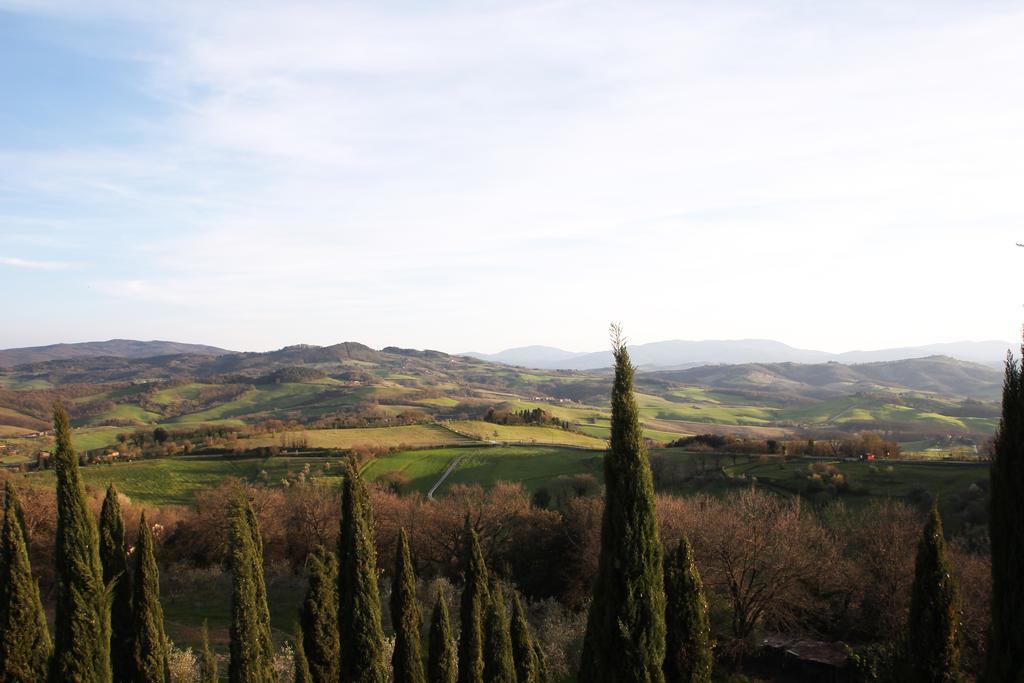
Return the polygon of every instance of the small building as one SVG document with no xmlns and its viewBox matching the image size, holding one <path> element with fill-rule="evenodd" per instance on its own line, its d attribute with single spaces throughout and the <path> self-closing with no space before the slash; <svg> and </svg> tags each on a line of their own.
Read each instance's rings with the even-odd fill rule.
<svg viewBox="0 0 1024 683">
<path fill-rule="evenodd" d="M 762 642 L 759 663 L 764 672 L 777 676 L 771 680 L 786 681 L 805 681 L 819 683 L 847 683 L 852 680 L 848 664 L 848 657 L 841 643 L 823 642 L 783 635 L 773 635 L 765 638 Z"/>
</svg>

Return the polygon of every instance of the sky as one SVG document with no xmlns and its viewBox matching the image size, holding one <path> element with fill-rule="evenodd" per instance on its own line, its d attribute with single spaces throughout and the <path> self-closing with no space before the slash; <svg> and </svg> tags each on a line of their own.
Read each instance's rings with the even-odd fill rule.
<svg viewBox="0 0 1024 683">
<path fill-rule="evenodd" d="M 249 350 L 349 341 L 460 352 L 543 344 L 578 350 L 603 349 L 609 321 L 622 321 L 630 340 L 772 338 L 805 348 L 839 351 L 972 339 L 1017 339 L 1023 317 L 1024 227 L 1024 7 L 1018 2 L 624 2 L 532 1 L 263 3 L 0 0 L 0 347 L 118 338 L 167 339 Z"/>
</svg>

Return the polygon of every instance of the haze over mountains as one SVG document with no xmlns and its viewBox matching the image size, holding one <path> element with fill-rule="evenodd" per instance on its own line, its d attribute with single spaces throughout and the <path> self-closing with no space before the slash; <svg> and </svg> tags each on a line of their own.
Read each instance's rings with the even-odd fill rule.
<svg viewBox="0 0 1024 683">
<path fill-rule="evenodd" d="M 1006 353 L 1014 345 L 1000 341 L 966 341 L 864 351 L 858 350 L 841 353 L 834 353 L 796 348 L 780 342 L 771 340 L 748 339 L 742 340 L 663 341 L 629 346 L 629 350 L 634 363 L 644 370 L 687 368 L 702 365 L 758 363 L 822 363 L 832 361 L 846 364 L 890 361 L 943 355 L 960 360 L 994 366 L 1001 366 Z M 613 365 L 610 351 L 588 352 L 574 352 L 546 346 L 528 346 L 509 349 L 493 354 L 470 352 L 463 354 L 483 360 L 532 368 L 586 370 L 605 368 Z"/>
</svg>

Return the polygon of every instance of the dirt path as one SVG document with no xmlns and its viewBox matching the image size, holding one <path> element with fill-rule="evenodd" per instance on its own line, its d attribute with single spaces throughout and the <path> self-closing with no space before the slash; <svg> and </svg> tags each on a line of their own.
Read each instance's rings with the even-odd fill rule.
<svg viewBox="0 0 1024 683">
<path fill-rule="evenodd" d="M 430 500 L 434 500 L 434 495 L 437 490 L 444 482 L 466 456 L 464 455 L 456 456 L 439 478 L 427 493 L 427 498 Z"/>
</svg>

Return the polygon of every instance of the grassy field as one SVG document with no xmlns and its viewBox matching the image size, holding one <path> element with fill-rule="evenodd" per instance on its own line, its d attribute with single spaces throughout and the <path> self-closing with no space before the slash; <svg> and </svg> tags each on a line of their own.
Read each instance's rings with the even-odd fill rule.
<svg viewBox="0 0 1024 683">
<path fill-rule="evenodd" d="M 530 491 L 561 475 L 590 472 L 600 476 L 602 454 L 593 451 L 547 446 L 482 446 L 401 452 L 380 457 L 370 462 L 364 470 L 364 475 L 372 481 L 394 472 L 401 472 L 408 477 L 410 489 L 424 493 L 430 489 L 452 462 L 458 459 L 458 465 L 438 491 L 439 496 L 453 484 L 478 484 L 489 487 L 500 481 L 521 482 Z"/>
<path fill-rule="evenodd" d="M 226 478 L 235 477 L 251 482 L 265 481 L 272 486 L 278 486 L 283 478 L 296 475 L 308 463 L 314 477 L 322 483 L 337 483 L 341 470 L 342 458 L 334 456 L 278 456 L 269 458 L 169 458 L 120 463 L 90 465 L 80 469 L 87 490 L 100 492 L 112 481 L 128 498 L 150 505 L 190 505 L 194 500 L 196 493 L 214 486 Z M 408 477 L 410 489 L 426 493 L 457 456 L 460 463 L 440 491 L 455 483 L 477 483 L 489 487 L 500 481 L 522 482 L 530 491 L 559 475 L 589 472 L 600 476 L 602 455 L 596 451 L 548 446 L 481 446 L 403 451 L 372 459 L 363 469 L 364 476 L 372 482 L 391 472 L 402 472 Z M 29 485 L 51 487 L 55 484 L 53 470 L 18 475 Z"/>
<path fill-rule="evenodd" d="M 230 419 L 277 418 L 293 415 L 312 417 L 335 411 L 368 398 L 367 394 L 375 388 L 353 389 L 333 380 L 324 379 L 309 383 L 290 383 L 257 385 L 234 399 L 201 411 L 179 416 L 168 421 L 170 425 L 189 424 L 218 424 Z M 161 393 L 164 400 L 182 400 L 197 389 L 196 385 L 183 385 L 188 388 L 182 393 L 183 386 Z"/>
<path fill-rule="evenodd" d="M 73 430 L 72 437 L 72 442 L 75 448 L 79 451 L 83 451 L 96 449 L 114 445 L 117 441 L 116 437 L 118 433 L 130 432 L 132 430 L 121 427 L 98 426 L 94 427 L 77 428 Z"/>
<path fill-rule="evenodd" d="M 410 489 L 423 493 L 427 492 L 456 457 L 480 450 L 497 450 L 493 448 L 451 448 L 447 449 L 433 449 L 397 452 L 376 458 L 368 463 L 362 472 L 368 481 L 375 481 L 384 476 L 396 472 L 404 474 L 408 479 Z"/>
<path fill-rule="evenodd" d="M 808 476 L 812 474 L 811 466 L 817 463 L 831 466 L 837 469 L 858 495 L 865 496 L 902 498 L 920 490 L 925 490 L 934 496 L 940 497 L 965 491 L 973 484 L 988 479 L 988 464 L 962 464 L 924 461 L 876 462 L 814 461 L 796 459 L 784 464 L 777 462 L 763 463 L 759 461 L 725 467 L 727 473 L 734 475 L 745 475 L 749 478 L 756 477 L 759 482 L 794 493 L 806 491 Z"/>
<path fill-rule="evenodd" d="M 370 445 L 388 447 L 397 447 L 404 446 L 412 448 L 430 446 L 442 446 L 473 442 L 472 438 L 460 435 L 439 425 L 431 424 L 392 427 L 313 430 L 263 435 L 239 440 L 239 443 L 248 448 L 278 446 L 288 443 L 296 438 L 305 438 L 310 448 L 347 449 L 358 446 Z"/>
<path fill-rule="evenodd" d="M 603 480 L 602 453 L 586 450 L 548 447 L 507 447 L 509 448 L 461 449 L 458 454 L 462 457 L 458 465 L 437 493 L 442 494 L 450 486 L 456 484 L 480 484 L 484 486 L 491 486 L 500 481 L 520 482 L 530 492 L 560 476 L 589 473 Z"/>
<path fill-rule="evenodd" d="M 302 457 L 280 456 L 271 458 L 220 458 L 202 459 L 170 458 L 121 463 L 91 465 L 81 468 L 81 475 L 88 489 L 102 491 L 112 481 L 122 493 L 135 500 L 149 505 L 188 505 L 193 503 L 196 492 L 213 487 L 227 477 L 237 477 L 250 482 L 261 481 L 261 473 L 266 472 L 266 480 L 272 485 L 278 485 L 282 478 L 301 472 L 305 464 L 309 463 L 313 475 L 329 480 L 336 479 L 341 470 L 339 457 Z M 29 485 L 51 487 L 55 485 L 53 469 L 40 472 L 19 475 Z M 324 473 L 324 466 L 329 464 L 328 470 Z"/>
<path fill-rule="evenodd" d="M 482 421 L 456 421 L 449 424 L 458 432 L 486 441 L 545 444 L 578 446 L 583 448 L 604 449 L 607 445 L 603 439 L 588 435 L 550 427 L 516 426 L 500 425 Z"/>
</svg>

